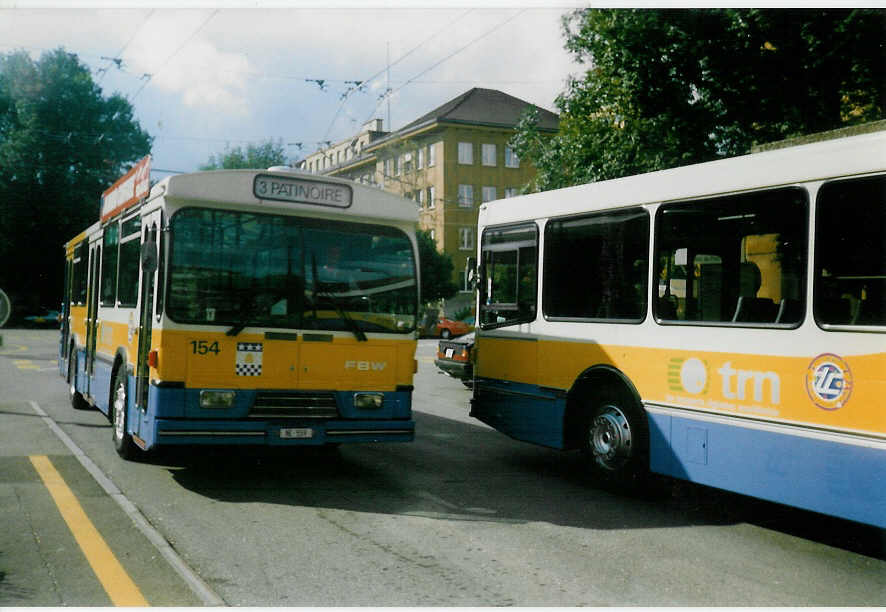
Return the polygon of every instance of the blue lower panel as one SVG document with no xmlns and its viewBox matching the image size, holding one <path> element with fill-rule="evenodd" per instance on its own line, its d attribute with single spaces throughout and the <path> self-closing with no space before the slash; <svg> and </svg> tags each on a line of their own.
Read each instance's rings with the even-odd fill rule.
<svg viewBox="0 0 886 612">
<path fill-rule="evenodd" d="M 354 392 L 326 392 L 334 397 L 338 418 L 262 418 L 250 417 L 250 409 L 256 398 L 256 390 L 237 390 L 231 407 L 223 409 L 200 409 L 200 390 L 177 387 L 159 387 L 151 385 L 149 389 L 148 406 L 144 413 L 131 405 L 129 422 L 137 425 L 130 428 L 146 449 L 159 445 L 214 444 L 307 445 L 320 445 L 330 443 L 408 442 L 414 440 L 414 423 L 411 412 L 411 391 L 385 392 L 382 407 L 374 410 L 354 408 Z M 134 378 L 130 387 L 134 392 Z"/>
<path fill-rule="evenodd" d="M 649 413 L 651 470 L 658 473 L 851 520 L 886 528 L 886 451 L 883 446 L 853 444 L 834 439 L 824 439 L 769 429 L 761 429 L 667 414 Z"/>
<path fill-rule="evenodd" d="M 471 415 L 499 431 L 515 439 L 554 448 L 564 448 L 564 417 L 566 406 L 566 400 L 552 390 L 541 389 L 535 385 L 495 382 L 486 380 L 476 382 L 474 397 L 471 404 Z"/>
</svg>

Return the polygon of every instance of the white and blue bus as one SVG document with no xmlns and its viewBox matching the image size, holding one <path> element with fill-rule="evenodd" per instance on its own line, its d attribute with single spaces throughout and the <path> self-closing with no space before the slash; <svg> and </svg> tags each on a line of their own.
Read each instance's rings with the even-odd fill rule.
<svg viewBox="0 0 886 612">
<path fill-rule="evenodd" d="M 631 482 L 648 471 L 886 528 L 886 132 L 878 132 L 486 203 L 479 213 L 478 325 L 472 415 L 515 439 L 560 449 L 583 449 L 589 470 L 614 482 Z"/>
</svg>

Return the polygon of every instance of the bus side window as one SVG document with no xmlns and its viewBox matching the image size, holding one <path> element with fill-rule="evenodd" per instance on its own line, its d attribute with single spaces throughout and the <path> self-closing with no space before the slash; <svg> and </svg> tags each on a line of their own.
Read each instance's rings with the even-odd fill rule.
<svg viewBox="0 0 886 612">
<path fill-rule="evenodd" d="M 484 326 L 498 326 L 535 320 L 537 308 L 537 287 L 536 282 L 538 266 L 537 248 L 538 234 L 536 225 L 508 228 L 485 231 L 483 236 L 481 277 L 480 323 Z"/>
<path fill-rule="evenodd" d="M 877 176 L 829 182 L 819 190 L 817 205 L 814 303 L 814 313 L 817 322 L 822 325 L 886 326 L 886 176 Z"/>
<path fill-rule="evenodd" d="M 783 188 L 699 201 L 662 205 L 657 212 L 656 233 L 659 288 L 654 311 L 658 320 L 745 325 L 798 325 L 802 319 L 806 254 L 807 199 L 805 189 Z"/>
</svg>

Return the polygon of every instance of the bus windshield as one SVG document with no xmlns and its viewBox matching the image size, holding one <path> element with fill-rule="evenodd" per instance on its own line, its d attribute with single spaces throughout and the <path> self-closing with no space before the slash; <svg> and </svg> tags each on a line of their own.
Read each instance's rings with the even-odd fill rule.
<svg viewBox="0 0 886 612">
<path fill-rule="evenodd" d="M 245 326 L 340 331 L 351 331 L 360 338 L 363 332 L 409 333 L 415 330 L 417 303 L 416 266 L 409 237 L 398 229 L 376 225 L 188 207 L 172 217 L 167 313 L 175 322 L 228 326 L 233 336 Z"/>
</svg>

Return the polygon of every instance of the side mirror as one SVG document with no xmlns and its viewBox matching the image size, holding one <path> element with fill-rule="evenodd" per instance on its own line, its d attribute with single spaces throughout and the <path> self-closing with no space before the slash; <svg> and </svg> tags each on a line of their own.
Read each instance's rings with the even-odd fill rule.
<svg viewBox="0 0 886 612">
<path fill-rule="evenodd" d="M 468 284 L 472 290 L 475 290 L 477 286 L 477 271 L 476 266 L 477 262 L 475 257 L 468 257 L 466 264 L 467 276 Z"/>
<path fill-rule="evenodd" d="M 143 271 L 149 274 L 154 272 L 158 266 L 158 258 L 156 244 L 155 242 L 147 242 L 142 245 L 141 252 L 141 263 Z"/>
</svg>

